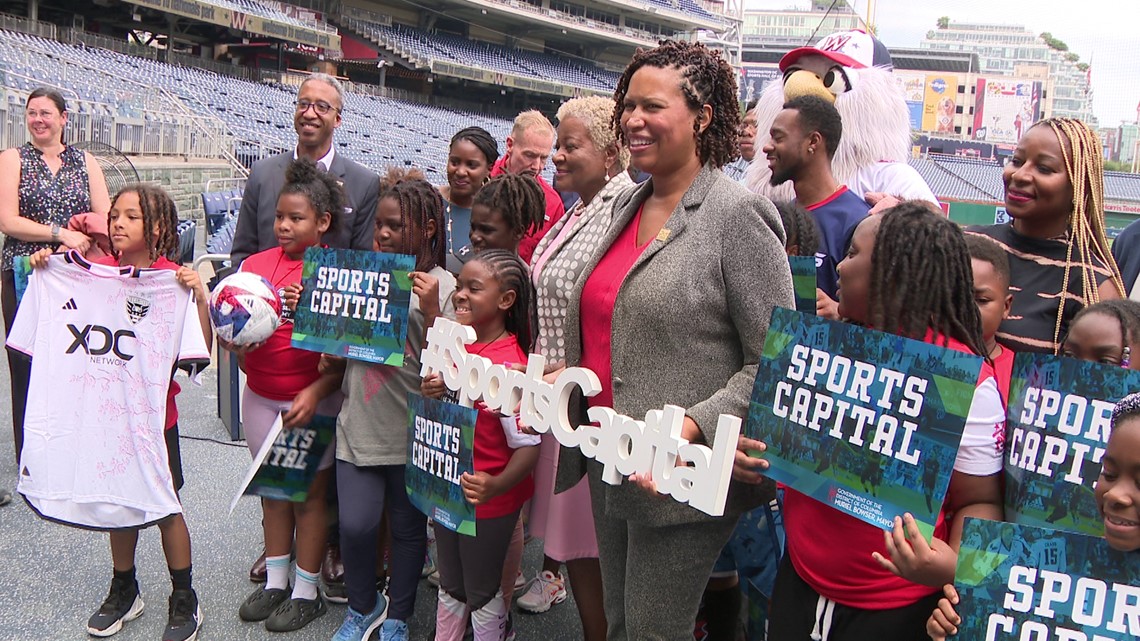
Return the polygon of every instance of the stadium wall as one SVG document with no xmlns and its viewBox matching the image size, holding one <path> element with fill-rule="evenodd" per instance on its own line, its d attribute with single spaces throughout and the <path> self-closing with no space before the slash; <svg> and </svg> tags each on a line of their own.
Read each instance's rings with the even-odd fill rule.
<svg viewBox="0 0 1140 641">
<path fill-rule="evenodd" d="M 1004 208 L 1001 203 L 955 202 L 949 202 L 949 216 L 952 221 L 962 226 L 979 225 L 991 225 L 999 222 L 997 214 L 999 208 Z M 1110 233 L 1118 232 L 1140 218 L 1139 214 L 1120 211 L 1114 211 L 1110 207 L 1105 211 L 1106 226 Z"/>
<path fill-rule="evenodd" d="M 224 162 L 199 161 L 185 162 L 166 162 L 141 158 L 131 158 L 141 181 L 156 184 L 164 188 L 171 196 L 177 205 L 179 217 L 183 219 L 191 218 L 202 223 L 204 219 L 201 195 L 208 180 L 215 179 L 229 178 L 234 175 L 231 166 Z"/>
</svg>

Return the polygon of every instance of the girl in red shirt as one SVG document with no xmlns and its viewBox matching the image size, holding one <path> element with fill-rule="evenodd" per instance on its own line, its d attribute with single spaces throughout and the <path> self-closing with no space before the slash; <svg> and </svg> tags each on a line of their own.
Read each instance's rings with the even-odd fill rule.
<svg viewBox="0 0 1140 641">
<path fill-rule="evenodd" d="M 930 546 L 912 536 L 913 548 L 902 538 L 902 530 L 918 532 L 910 515 L 890 533 L 847 515 L 788 488 L 784 508 L 787 552 L 778 573 L 771 603 L 769 638 L 786 640 L 844 641 L 848 640 L 907 641 L 923 637 L 927 617 L 937 602 L 939 587 L 953 579 L 963 519 L 967 516 L 1000 520 L 1003 515 L 1000 481 L 1005 413 L 990 361 L 984 362 L 943 507 Z M 906 202 L 879 216 L 868 217 L 856 228 L 846 258 L 839 264 L 839 314 L 850 321 L 962 351 L 985 355 L 980 317 L 974 299 L 971 263 L 962 232 L 950 221 L 919 203 Z"/>
<path fill-rule="evenodd" d="M 267 582 L 244 601 L 238 612 L 244 621 L 265 621 L 266 630 L 283 632 L 297 630 L 327 613 L 327 607 L 317 588 L 326 539 L 326 492 L 336 445 L 328 445 L 306 499 L 303 503 L 262 499 Z M 341 403 L 340 389 L 342 372 L 318 372 L 320 354 L 291 347 L 292 321 L 284 318 L 276 332 L 262 344 L 239 347 L 219 341 L 222 346 L 235 353 L 248 378 L 242 401 L 243 425 L 251 454 L 259 451 L 277 417 L 281 416 L 286 430 L 308 425 L 316 413 L 336 417 Z M 300 294 L 304 251 L 320 244 L 322 235 L 335 230 L 344 212 L 344 193 L 334 176 L 318 169 L 311 160 L 301 158 L 290 163 L 285 184 L 278 199 L 274 231 L 280 246 L 247 257 L 240 270 L 264 276 L 282 295 L 285 305 L 294 309 Z M 290 551 L 296 549 L 296 570 L 293 591 L 289 591 Z"/>
<path fill-rule="evenodd" d="M 507 625 L 507 604 L 500 584 L 507 551 L 523 505 L 533 495 L 532 471 L 538 459 L 538 438 L 533 439 L 533 445 L 513 446 L 508 440 L 500 417 L 479 403 L 473 448 L 474 474 L 464 474 L 460 481 L 467 500 L 476 506 L 477 536 L 460 535 L 437 524 L 435 528 L 440 585 L 435 641 L 460 641 L 470 615 L 475 641 L 501 641 Z M 482 356 L 497 364 L 524 362 L 533 346 L 537 324 L 534 291 L 526 264 L 512 251 L 486 250 L 477 254 L 460 270 L 453 298 L 456 320 L 475 329 L 476 341 L 468 346 L 468 353 Z M 425 396 L 439 398 L 446 392 L 441 378 L 436 373 L 426 378 L 420 389 Z"/>
</svg>

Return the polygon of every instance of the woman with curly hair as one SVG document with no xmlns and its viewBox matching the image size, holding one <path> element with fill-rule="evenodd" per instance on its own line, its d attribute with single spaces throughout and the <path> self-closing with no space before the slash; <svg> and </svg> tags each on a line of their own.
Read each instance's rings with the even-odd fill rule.
<svg viewBox="0 0 1140 641">
<path fill-rule="evenodd" d="M 686 408 L 682 436 L 692 442 L 713 445 L 720 413 L 745 417 L 771 310 L 793 305 L 792 286 L 779 216 L 769 199 L 753 194 L 725 176 L 719 168 L 737 155 L 736 136 L 740 123 L 734 71 L 719 54 L 700 44 L 666 41 L 656 48 L 638 51 L 618 82 L 612 121 L 621 142 L 629 146 L 632 164 L 651 176 L 645 183 L 614 198 L 612 221 L 572 283 L 564 329 L 565 362 L 594 370 L 604 389 L 586 402 L 635 417 L 668 404 Z M 775 487 L 755 473 L 764 463 L 739 453 L 724 517 L 714 517 L 655 493 L 652 477 L 635 474 L 631 483 L 610 486 L 601 481 L 601 465 L 566 447 L 561 453 L 557 489 L 567 489 L 585 474 L 589 479 L 600 560 L 609 639 L 691 640 L 700 598 L 713 564 L 743 512 L 773 498 Z M 761 447 L 757 442 L 741 439 L 749 447 Z"/>
</svg>

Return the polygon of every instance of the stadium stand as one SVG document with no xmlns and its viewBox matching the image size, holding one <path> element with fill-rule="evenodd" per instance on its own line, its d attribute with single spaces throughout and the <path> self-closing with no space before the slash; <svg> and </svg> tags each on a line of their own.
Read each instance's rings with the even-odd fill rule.
<svg viewBox="0 0 1140 641">
<path fill-rule="evenodd" d="M 909 164 L 918 172 L 938 197 L 947 199 L 973 201 L 988 201 L 999 200 L 964 178 L 951 171 L 935 161 L 924 158 L 916 158 L 910 160 Z"/>
<path fill-rule="evenodd" d="M 952 156 L 930 154 L 930 158 L 941 168 L 955 175 L 983 192 L 993 199 L 1002 200 L 1004 193 L 1004 188 L 1001 177 L 1002 169 L 1001 165 L 995 161 L 982 160 Z"/>
<path fill-rule="evenodd" d="M 538 78 L 568 85 L 611 92 L 616 85 L 619 74 L 591 65 L 587 66 L 565 57 L 471 40 L 457 35 L 429 32 L 399 24 L 389 26 L 346 17 L 343 21 L 347 27 L 367 37 L 374 43 L 420 67 L 426 68 L 435 60 L 482 67 L 498 72 Z"/>
<path fill-rule="evenodd" d="M 110 79 L 127 76 L 176 98 L 185 112 L 222 121 L 235 156 L 248 166 L 257 159 L 292 148 L 296 139 L 292 121 L 295 90 L 250 82 L 202 70 L 178 66 L 104 50 L 74 46 L 16 32 L 0 31 L 0 72 L 31 57 L 50 56 L 50 64 L 36 65 L 28 87 L 4 85 L 25 93 L 41 83 L 67 88 L 83 101 L 107 110 L 112 114 L 129 111 L 145 96 L 132 91 L 109 91 L 102 88 L 117 86 Z M 336 137 L 338 152 L 378 171 L 390 166 L 417 166 L 436 184 L 444 183 L 448 141 L 455 131 L 472 124 L 484 127 L 500 140 L 505 139 L 511 123 L 476 113 L 405 102 L 375 96 L 349 93 L 346 97 L 344 122 Z M 8 123 L 22 127 L 22 96 L 9 92 L 7 103 L 0 106 L 8 111 Z M 124 131 L 118 118 L 105 134 L 117 148 L 134 151 L 116 136 Z"/>
</svg>

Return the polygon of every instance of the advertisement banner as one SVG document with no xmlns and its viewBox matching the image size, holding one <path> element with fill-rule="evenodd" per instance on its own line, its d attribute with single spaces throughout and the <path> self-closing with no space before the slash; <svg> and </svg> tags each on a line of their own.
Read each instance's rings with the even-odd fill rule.
<svg viewBox="0 0 1140 641">
<path fill-rule="evenodd" d="M 1037 81 L 1024 81 L 1013 79 L 979 79 L 977 83 L 975 112 L 974 117 L 974 139 L 995 143 L 1015 144 L 1026 130 L 1041 118 L 1041 83 Z"/>
<path fill-rule="evenodd" d="M 925 84 L 922 129 L 924 132 L 948 134 L 954 134 L 957 100 L 957 76 L 953 74 L 927 74 Z"/>
<path fill-rule="evenodd" d="M 440 525 L 459 533 L 472 536 L 476 534 L 475 506 L 467 501 L 460 484 L 462 473 L 473 473 L 473 443 L 477 409 L 427 398 L 410 392 L 408 398 L 408 456 L 405 475 L 406 491 L 413 505 Z"/>
<path fill-rule="evenodd" d="M 411 290 L 410 272 L 415 268 L 414 256 L 376 252 L 310 247 L 305 252 L 302 276 L 303 291 L 295 315 L 292 345 L 298 348 L 359 360 L 396 366 L 403 364 Z"/>
<path fill-rule="evenodd" d="M 745 434 L 768 445 L 760 455 L 771 464 L 765 476 L 873 525 L 890 530 L 894 517 L 912 513 L 925 537 L 930 538 L 945 495 L 982 364 L 981 357 L 890 334 L 779 308 L 773 311 L 751 399 Z"/>
<path fill-rule="evenodd" d="M 926 74 L 895 70 L 893 74 L 899 87 L 902 90 L 907 107 L 912 131 L 920 131 L 922 128 L 924 97 L 926 78 Z"/>
<path fill-rule="evenodd" d="M 773 82 L 782 82 L 782 74 L 776 64 L 751 64 L 745 63 L 741 70 L 741 79 L 739 84 L 740 100 L 746 105 L 753 100 L 759 99 L 766 87 Z"/>
<path fill-rule="evenodd" d="M 995 521 L 966 518 L 954 584 L 961 598 L 956 610 L 962 620 L 954 639 L 971 640 L 1016 639 L 1102 641 L 1140 638 L 1140 617 L 1136 614 L 1140 593 L 1140 560 L 1135 552 L 1123 552 L 1111 548 L 1103 538 Z"/>
<path fill-rule="evenodd" d="M 1103 525 L 1096 506 L 1093 490 L 1101 469 L 1101 461 L 1110 431 L 1112 410 L 1116 402 L 1128 393 L 1140 389 L 1140 372 L 1111 365 L 1043 354 L 1021 353 L 1015 359 L 1008 406 L 1005 469 L 1006 489 L 1005 500 L 1007 520 L 1017 523 L 1053 528 L 1099 536 L 1103 534 Z"/>
</svg>

